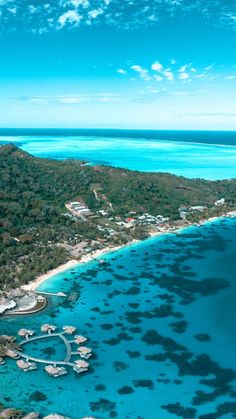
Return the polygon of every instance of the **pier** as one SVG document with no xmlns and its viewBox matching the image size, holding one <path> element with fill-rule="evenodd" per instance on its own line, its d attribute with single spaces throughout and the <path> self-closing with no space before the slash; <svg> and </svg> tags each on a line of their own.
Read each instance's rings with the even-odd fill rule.
<svg viewBox="0 0 236 419">
<path fill-rule="evenodd" d="M 35 291 L 35 294 L 42 295 L 52 296 L 61 297 L 67 297 L 67 295 L 65 293 L 61 292 L 54 293 L 50 292 L 43 292 Z"/>
<path fill-rule="evenodd" d="M 61 338 L 65 345 L 66 346 L 67 354 L 64 360 L 62 361 L 48 361 L 29 356 L 29 355 L 25 354 L 20 351 L 17 351 L 18 355 L 31 361 L 47 364 L 57 364 L 66 365 L 66 364 L 70 365 L 70 360 L 72 355 L 72 351 L 71 342 L 64 336 L 66 332 L 63 332 L 59 333 L 52 333 L 45 335 L 39 336 L 35 336 L 19 343 L 20 348 L 21 347 L 26 344 L 35 341 L 45 339 L 53 338 L 53 337 L 57 338 L 57 337 Z"/>
<path fill-rule="evenodd" d="M 80 358 L 84 358 L 84 354 L 79 352 L 79 349 L 84 350 L 91 351 L 91 349 L 78 346 L 84 341 L 88 339 L 84 337 L 75 335 L 73 340 L 68 337 L 76 332 L 76 328 L 72 326 L 64 326 L 62 332 L 55 332 L 56 326 L 45 324 L 40 328 L 45 334 L 33 336 L 34 331 L 23 329 L 20 330 L 18 334 L 26 338 L 18 343 L 20 350 L 14 350 L 16 357 L 13 359 L 22 359 L 21 364 L 17 364 L 23 371 L 31 371 L 37 369 L 37 364 L 41 364 L 45 365 L 45 371 L 54 377 L 58 377 L 64 375 L 68 372 L 65 368 L 66 366 L 72 368 L 77 374 L 88 370 L 88 364 Z M 52 339 L 57 338 L 61 339 L 65 346 L 66 350 L 66 355 L 64 359 L 60 360 L 50 360 L 39 358 L 24 352 L 24 346 L 28 343 L 46 339 Z M 31 368 L 22 368 L 26 363 L 32 366 Z M 77 360 L 72 360 L 72 356 L 78 356 Z M 76 344 L 76 350 L 71 346 Z M 77 341 L 80 337 L 81 342 Z M 25 364 L 24 364 L 23 360 L 25 360 Z"/>
</svg>

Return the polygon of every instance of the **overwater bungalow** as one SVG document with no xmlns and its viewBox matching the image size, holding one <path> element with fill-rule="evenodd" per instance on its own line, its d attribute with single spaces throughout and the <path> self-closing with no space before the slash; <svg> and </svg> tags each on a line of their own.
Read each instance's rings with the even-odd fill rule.
<svg viewBox="0 0 236 419">
<path fill-rule="evenodd" d="M 92 350 L 90 348 L 86 347 L 78 347 L 77 351 L 79 355 L 83 358 L 87 359 L 91 357 L 92 355 Z"/>
<path fill-rule="evenodd" d="M 6 364 L 5 363 L 5 361 L 3 357 L 0 357 L 0 365 Z"/>
<path fill-rule="evenodd" d="M 25 361 L 20 359 L 20 360 L 17 361 L 17 364 L 19 368 L 26 372 L 28 371 L 32 371 L 37 369 L 37 367 L 36 363 L 32 362 L 33 363 Z"/>
<path fill-rule="evenodd" d="M 75 340 L 74 342 L 79 345 L 86 342 L 88 339 L 85 337 L 81 335 L 77 335 L 76 337 L 75 335 Z"/>
<path fill-rule="evenodd" d="M 56 326 L 48 324 L 43 324 L 41 327 L 41 332 L 50 334 L 50 333 L 55 331 L 56 330 Z"/>
<path fill-rule="evenodd" d="M 63 328 L 64 332 L 70 335 L 74 334 L 76 331 L 76 327 L 70 326 L 64 326 Z"/>
<path fill-rule="evenodd" d="M 45 371 L 50 375 L 54 377 L 58 377 L 66 374 L 69 372 L 63 367 L 56 367 L 51 365 L 47 365 L 46 367 L 45 365 Z"/>
<path fill-rule="evenodd" d="M 73 368 L 74 371 L 78 373 L 79 373 L 83 372 L 88 371 L 89 363 L 85 361 L 81 360 L 76 360 L 75 363 L 76 364 Z"/>
<path fill-rule="evenodd" d="M 34 331 L 33 330 L 21 329 L 20 329 L 18 333 L 19 336 L 24 338 L 27 339 L 28 339 L 29 336 L 33 336 L 34 335 Z"/>
<path fill-rule="evenodd" d="M 86 368 L 83 369 L 78 367 L 76 364 L 73 368 L 74 371 L 78 374 L 88 371 L 88 369 Z"/>
<path fill-rule="evenodd" d="M 6 356 L 7 356 L 13 359 L 19 359 L 20 357 L 16 351 L 8 349 L 6 352 Z"/>
</svg>

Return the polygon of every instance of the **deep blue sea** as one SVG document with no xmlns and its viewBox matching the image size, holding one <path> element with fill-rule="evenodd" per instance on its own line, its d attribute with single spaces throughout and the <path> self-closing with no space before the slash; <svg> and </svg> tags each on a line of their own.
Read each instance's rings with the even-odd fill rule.
<svg viewBox="0 0 236 419">
<path fill-rule="evenodd" d="M 13 142 L 26 151 L 36 156 L 59 159 L 72 158 L 84 159 L 94 164 L 101 164 L 149 172 L 152 171 L 167 172 L 191 178 L 199 177 L 211 180 L 236 177 L 236 132 L 186 131 L 146 131 L 124 130 L 36 130 L 18 130 L 0 129 L 0 143 Z"/>
<path fill-rule="evenodd" d="M 0 333 L 15 334 L 22 327 L 31 328 L 38 332 L 42 323 L 52 323 L 60 328 L 66 324 L 76 325 L 80 333 L 88 337 L 95 356 L 90 360 L 91 367 L 88 373 L 78 376 L 71 370 L 67 376 L 56 379 L 48 377 L 41 367 L 37 371 L 26 373 L 19 370 L 14 361 L 8 360 L 6 364 L 0 367 L 0 401 L 9 406 L 13 405 L 26 410 L 37 410 L 43 415 L 55 412 L 77 419 L 90 415 L 98 419 L 172 419 L 176 418 L 213 419 L 217 418 L 230 419 L 236 417 L 236 275 L 236 219 L 223 219 L 200 227 L 191 227 L 178 234 L 170 234 L 143 242 L 106 255 L 104 265 L 94 261 L 56 275 L 41 286 L 41 291 L 78 293 L 78 298 L 74 303 L 67 299 L 52 297 L 46 310 L 39 314 L 0 320 Z M 90 161 L 141 170 L 161 170 L 193 177 L 199 176 L 212 179 L 236 177 L 236 133 L 175 132 L 163 132 L 59 131 L 0 131 L 1 141 L 13 141 L 25 150 L 42 157 L 63 158 L 79 157 Z M 53 354 L 48 342 L 29 344 L 28 351 L 36 356 L 55 358 L 64 357 L 65 347 L 55 342 Z"/>
<path fill-rule="evenodd" d="M 77 326 L 80 332 L 89 338 L 89 344 L 95 355 L 90 361 L 91 367 L 90 372 L 79 376 L 72 371 L 66 376 L 58 379 L 48 377 L 41 368 L 36 372 L 26 373 L 19 371 L 13 360 L 0 367 L 1 402 L 27 409 L 33 409 L 42 413 L 56 412 L 77 419 L 89 414 L 97 419 L 120 418 L 124 419 L 209 418 L 234 418 L 236 414 L 235 396 L 236 392 L 236 368 L 235 364 L 236 342 L 236 314 L 235 307 L 236 285 L 235 277 L 236 265 L 236 220 L 222 220 L 198 228 L 192 227 L 179 234 L 154 238 L 107 255 L 103 264 L 94 261 L 57 275 L 41 286 L 41 291 L 79 292 L 79 299 L 74 303 L 54 297 L 46 311 L 38 315 L 1 320 L 1 333 L 16 333 L 19 328 L 26 327 L 38 331 L 42 323 L 48 322 L 60 326 L 71 324 Z M 48 343 L 34 345 L 28 348 L 29 353 L 46 357 Z M 56 357 L 65 350 L 59 346 Z"/>
</svg>

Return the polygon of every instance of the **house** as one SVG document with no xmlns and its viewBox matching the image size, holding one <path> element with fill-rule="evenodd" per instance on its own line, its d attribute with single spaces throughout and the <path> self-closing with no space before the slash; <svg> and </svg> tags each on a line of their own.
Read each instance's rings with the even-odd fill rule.
<svg viewBox="0 0 236 419">
<path fill-rule="evenodd" d="M 215 203 L 216 206 L 220 206 L 225 204 L 225 198 L 220 198 L 222 199 L 217 200 Z"/>
<path fill-rule="evenodd" d="M 197 211 L 201 212 L 205 210 L 206 208 L 206 206 L 192 206 L 194 207 L 190 207 L 189 210 L 191 212 Z"/>
<path fill-rule="evenodd" d="M 74 201 L 72 202 L 67 203 L 69 204 L 65 204 L 66 208 L 74 215 L 82 217 L 84 217 L 88 216 L 92 214 L 90 210 L 83 202 L 79 201 Z"/>
</svg>

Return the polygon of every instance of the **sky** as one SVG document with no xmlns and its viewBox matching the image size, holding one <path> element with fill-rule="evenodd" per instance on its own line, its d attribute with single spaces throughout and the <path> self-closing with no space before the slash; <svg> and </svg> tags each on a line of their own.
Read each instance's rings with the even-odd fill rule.
<svg viewBox="0 0 236 419">
<path fill-rule="evenodd" d="M 44 127 L 166 129 L 189 129 L 236 130 L 236 0 L 26 0 L 0 0 L 0 127 Z"/>
</svg>

